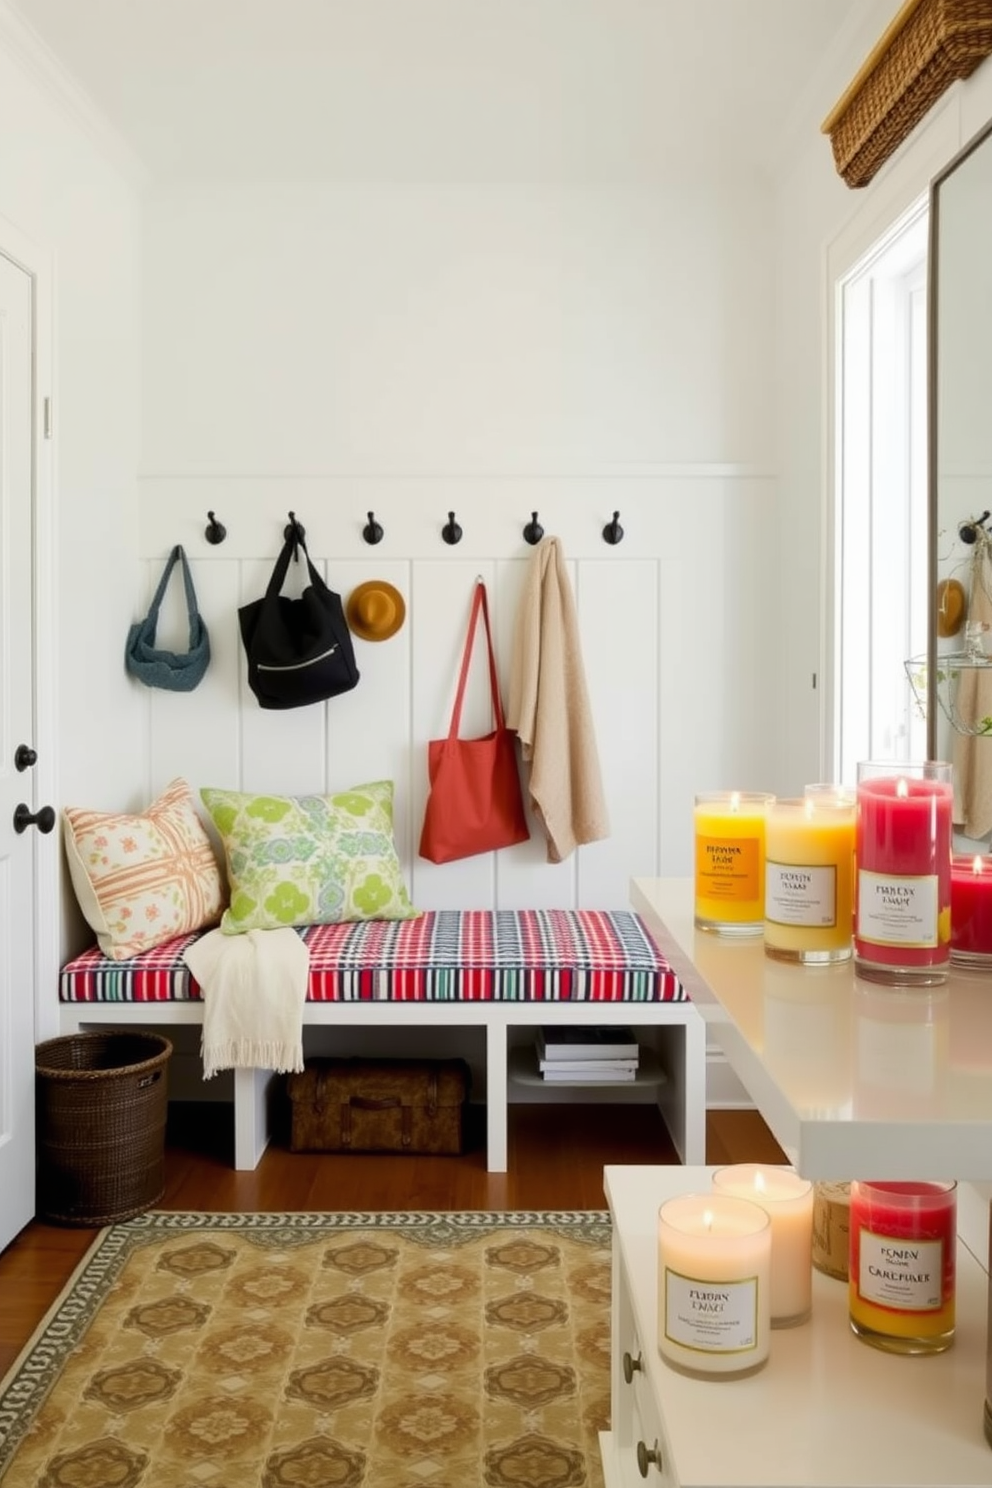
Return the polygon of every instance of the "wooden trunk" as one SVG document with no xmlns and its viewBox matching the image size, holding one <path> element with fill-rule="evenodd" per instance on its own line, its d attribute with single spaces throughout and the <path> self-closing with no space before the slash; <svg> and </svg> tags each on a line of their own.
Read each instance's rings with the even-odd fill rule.
<svg viewBox="0 0 992 1488">
<path fill-rule="evenodd" d="M 457 1154 L 463 1150 L 463 1116 L 469 1088 L 469 1066 L 461 1059 L 426 1061 L 350 1059 L 319 1059 L 307 1062 L 304 1072 L 288 1076 L 288 1092 L 291 1104 L 291 1151 L 301 1151 Z"/>
</svg>

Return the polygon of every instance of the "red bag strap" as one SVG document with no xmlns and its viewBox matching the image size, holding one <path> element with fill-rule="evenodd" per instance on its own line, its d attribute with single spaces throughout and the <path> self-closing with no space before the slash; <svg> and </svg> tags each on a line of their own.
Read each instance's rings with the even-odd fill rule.
<svg viewBox="0 0 992 1488">
<path fill-rule="evenodd" d="M 449 728 L 449 740 L 457 737 L 460 724 L 463 701 L 472 654 L 478 617 L 481 609 L 485 627 L 488 652 L 492 707 L 496 730 L 504 729 L 504 718 L 498 682 L 491 632 L 485 583 L 479 578 L 476 585 L 462 660 L 457 690 Z"/>
</svg>

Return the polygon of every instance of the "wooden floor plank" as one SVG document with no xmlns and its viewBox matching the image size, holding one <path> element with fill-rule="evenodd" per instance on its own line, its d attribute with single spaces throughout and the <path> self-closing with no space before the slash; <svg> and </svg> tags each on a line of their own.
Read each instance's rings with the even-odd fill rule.
<svg viewBox="0 0 992 1488">
<path fill-rule="evenodd" d="M 611 1164 L 675 1164 L 678 1157 L 658 1112 L 651 1106 L 511 1105 L 508 1110 L 509 1170 L 505 1175 L 486 1172 L 483 1109 L 471 1108 L 465 1154 L 448 1157 L 374 1155 L 292 1154 L 284 1144 L 270 1147 L 254 1172 L 235 1172 L 232 1167 L 233 1133 L 223 1110 L 173 1107 L 166 1153 L 166 1190 L 159 1209 L 198 1211 L 393 1211 L 605 1209 L 601 1170 Z M 6 1373 L 71 1275 L 97 1231 L 32 1222 L 0 1256 L 0 1376 Z M 785 1161 L 759 1116 L 753 1111 L 709 1112 L 707 1142 L 709 1162 Z"/>
</svg>

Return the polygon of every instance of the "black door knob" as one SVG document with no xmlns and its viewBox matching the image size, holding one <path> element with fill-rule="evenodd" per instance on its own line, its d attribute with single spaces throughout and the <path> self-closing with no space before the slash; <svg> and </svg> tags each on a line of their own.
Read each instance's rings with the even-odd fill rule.
<svg viewBox="0 0 992 1488">
<path fill-rule="evenodd" d="M 15 767 L 20 773 L 34 766 L 37 761 L 37 753 L 30 745 L 22 744 L 15 749 L 14 760 Z"/>
<path fill-rule="evenodd" d="M 50 806 L 44 806 L 36 813 L 32 813 L 26 804 L 20 803 L 15 809 L 13 819 L 14 830 L 19 834 L 23 833 L 29 826 L 36 825 L 39 831 L 46 834 L 51 832 L 55 824 L 56 816 L 54 809 Z"/>
</svg>

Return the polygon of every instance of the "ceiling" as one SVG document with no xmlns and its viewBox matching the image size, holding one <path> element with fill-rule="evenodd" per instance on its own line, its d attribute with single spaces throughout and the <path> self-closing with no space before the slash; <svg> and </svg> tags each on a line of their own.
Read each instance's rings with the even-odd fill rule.
<svg viewBox="0 0 992 1488">
<path fill-rule="evenodd" d="M 700 171 L 774 166 L 798 133 L 804 143 L 834 99 L 822 96 L 824 69 L 867 0 L 10 0 L 19 13 L 158 181 L 627 181 Z"/>
</svg>

